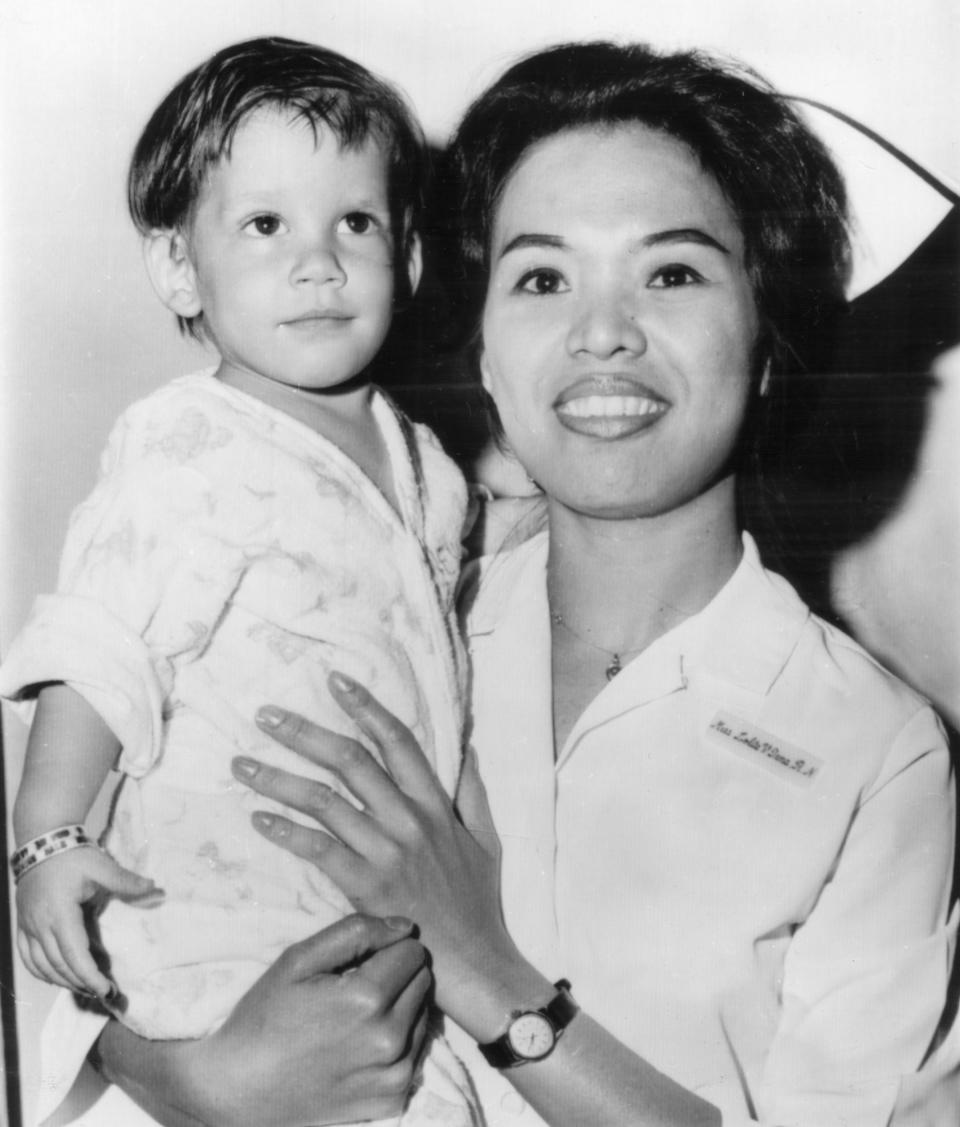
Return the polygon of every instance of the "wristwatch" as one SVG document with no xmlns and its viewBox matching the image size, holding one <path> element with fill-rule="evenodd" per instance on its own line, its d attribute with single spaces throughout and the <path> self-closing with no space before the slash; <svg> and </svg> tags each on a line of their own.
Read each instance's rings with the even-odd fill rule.
<svg viewBox="0 0 960 1127">
<path fill-rule="evenodd" d="M 544 1007 L 533 1010 L 516 1010 L 511 1013 L 507 1029 L 493 1041 L 478 1046 L 488 1063 L 498 1069 L 511 1068 L 530 1062 L 543 1060 L 553 1051 L 559 1038 L 580 1009 L 570 994 L 570 982 L 562 979 L 555 984 L 556 994 Z"/>
</svg>

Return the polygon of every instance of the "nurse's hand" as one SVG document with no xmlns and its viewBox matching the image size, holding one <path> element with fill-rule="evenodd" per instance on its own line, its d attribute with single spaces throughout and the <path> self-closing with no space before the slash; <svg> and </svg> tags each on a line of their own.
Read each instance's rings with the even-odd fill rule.
<svg viewBox="0 0 960 1127">
<path fill-rule="evenodd" d="M 506 933 L 499 908 L 497 841 L 474 766 L 470 761 L 458 795 L 461 822 L 410 733 L 362 688 L 334 675 L 329 681 L 334 696 L 382 756 L 386 770 L 357 742 L 317 727 L 301 717 L 270 708 L 258 713 L 259 726 L 292 750 L 336 773 L 364 806 L 361 811 L 323 785 L 250 760 L 234 761 L 235 777 L 320 823 L 328 832 L 303 826 L 273 814 L 254 814 L 255 824 L 264 836 L 317 865 L 335 881 L 357 906 L 369 912 L 406 915 L 420 926 L 422 940 L 432 956 L 438 1005 L 481 1045 L 500 1035 L 513 1008 L 553 997 L 552 982 L 522 957 Z M 671 1125 L 720 1124 L 720 1113 L 646 1063 L 585 1014 L 578 1015 L 548 1058 L 507 1073 L 507 1078 L 547 1124 L 592 1127 L 632 1127 L 639 1123 Z"/>
<path fill-rule="evenodd" d="M 424 948 L 413 938 L 410 920 L 349 916 L 288 949 L 251 988 L 218 1031 L 198 1041 L 148 1042 L 115 1021 L 108 1024 L 98 1044 L 102 1073 L 166 1127 L 297 1127 L 383 1118 L 401 1113 L 426 1032 L 426 1005 L 431 979 Z"/>
<path fill-rule="evenodd" d="M 235 776 L 257 791 L 316 821 L 323 829 L 311 828 L 272 813 L 254 813 L 254 825 L 266 838 L 316 865 L 340 887 L 358 910 L 377 915 L 402 915 L 414 921 L 431 956 L 438 1005 L 454 1018 L 470 1004 L 471 991 L 492 967 L 507 966 L 517 954 L 503 924 L 499 898 L 499 846 L 475 766 L 469 761 L 459 793 L 460 816 L 442 789 L 412 734 L 362 687 L 335 673 L 329 680 L 332 695 L 380 753 L 385 770 L 359 742 L 314 725 L 302 717 L 268 706 L 256 715 L 259 726 L 285 746 L 336 774 L 362 805 L 362 811 L 325 785 L 246 758 L 233 761 Z"/>
</svg>

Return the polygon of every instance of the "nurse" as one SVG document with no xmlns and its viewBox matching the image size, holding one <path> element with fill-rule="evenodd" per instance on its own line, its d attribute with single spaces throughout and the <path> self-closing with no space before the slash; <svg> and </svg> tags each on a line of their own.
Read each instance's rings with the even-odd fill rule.
<svg viewBox="0 0 960 1127">
<path fill-rule="evenodd" d="M 464 595 L 473 668 L 472 737 L 502 852 L 499 914 L 494 867 L 451 815 L 410 741 L 361 688 L 339 687 L 340 699 L 383 755 L 389 775 L 361 748 L 280 713 L 261 713 L 284 743 L 339 773 L 365 809 L 259 765 L 237 764 L 255 788 L 315 818 L 332 836 L 276 818 L 260 818 L 262 832 L 318 864 L 365 912 L 409 915 L 433 958 L 438 1003 L 467 1034 L 462 1048 L 491 1123 L 574 1124 L 729 1122 L 884 1125 L 930 1050 L 945 999 L 950 931 L 946 924 L 954 838 L 950 767 L 942 732 L 931 710 L 845 636 L 814 617 L 784 580 L 766 570 L 738 520 L 738 474 L 757 447 L 760 416 L 784 380 L 800 379 L 839 304 L 846 260 L 843 189 L 827 155 L 781 101 L 754 80 L 691 56 L 659 58 L 643 49 L 585 45 L 550 51 L 516 66 L 468 112 L 453 149 L 463 178 L 463 255 L 484 295 L 479 365 L 510 448 L 542 491 L 544 528 L 518 546 L 482 560 Z M 546 1023 L 510 1015 L 548 1010 Z"/>
<path fill-rule="evenodd" d="M 951 1040 L 936 1049 L 956 922 L 948 922 L 954 823 L 949 753 L 932 710 L 842 634 L 812 615 L 786 581 L 765 570 L 738 516 L 738 487 L 764 450 L 764 422 L 780 401 L 780 387 L 816 364 L 841 298 L 847 258 L 843 187 L 827 154 L 783 102 L 756 77 L 698 55 L 658 55 L 645 48 L 590 44 L 551 49 L 513 66 L 469 111 L 455 140 L 467 289 L 482 304 L 477 362 L 509 447 L 542 491 L 540 500 L 466 579 L 463 609 L 473 662 L 471 743 L 487 797 L 468 771 L 457 818 L 411 737 L 363 688 L 334 675 L 330 688 L 363 734 L 356 742 L 266 706 L 259 723 L 289 747 L 338 773 L 360 803 L 248 759 L 235 762 L 236 777 L 299 814 L 254 816 L 259 831 L 330 875 L 364 914 L 413 919 L 431 959 L 437 1002 L 450 1019 L 491 1125 L 804 1124 L 817 1127 L 951 1121 Z M 178 1075 L 158 1047 L 145 1052 L 114 1026 L 100 1041 L 106 1073 L 133 1092 Z M 279 1050 L 269 1037 L 243 1041 L 253 1063 Z M 269 982 L 246 1014 L 269 1003 Z"/>
</svg>

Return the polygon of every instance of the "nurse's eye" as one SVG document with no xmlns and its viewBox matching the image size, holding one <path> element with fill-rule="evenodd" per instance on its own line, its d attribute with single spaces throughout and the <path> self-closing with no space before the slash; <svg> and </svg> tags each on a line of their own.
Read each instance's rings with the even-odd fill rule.
<svg viewBox="0 0 960 1127">
<path fill-rule="evenodd" d="M 565 292 L 569 288 L 562 274 L 556 270 L 548 268 L 536 268 L 525 273 L 521 276 L 516 284 L 515 289 L 519 292 L 541 296 L 550 295 Z"/>
<path fill-rule="evenodd" d="M 652 288 L 674 288 L 697 284 L 703 281 L 703 276 L 688 266 L 679 263 L 664 266 L 655 271 L 649 283 Z"/>
<path fill-rule="evenodd" d="M 283 225 L 279 217 L 272 214 L 262 214 L 251 217 L 243 226 L 243 231 L 252 237 L 259 238 L 269 237 L 279 233 Z"/>
<path fill-rule="evenodd" d="M 351 234 L 360 235 L 368 234 L 379 228 L 380 224 L 376 218 L 368 213 L 358 211 L 347 214 L 341 221 L 341 225 Z"/>
</svg>

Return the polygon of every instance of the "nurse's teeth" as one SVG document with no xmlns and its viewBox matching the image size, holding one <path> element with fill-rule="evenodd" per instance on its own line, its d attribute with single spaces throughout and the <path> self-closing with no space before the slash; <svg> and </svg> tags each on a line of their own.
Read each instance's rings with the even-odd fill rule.
<svg viewBox="0 0 960 1127">
<path fill-rule="evenodd" d="M 663 410 L 663 404 L 651 399 L 632 396 L 597 396 L 577 397 L 567 401 L 557 407 L 560 413 L 579 418 L 600 417 L 639 417 Z"/>
</svg>

